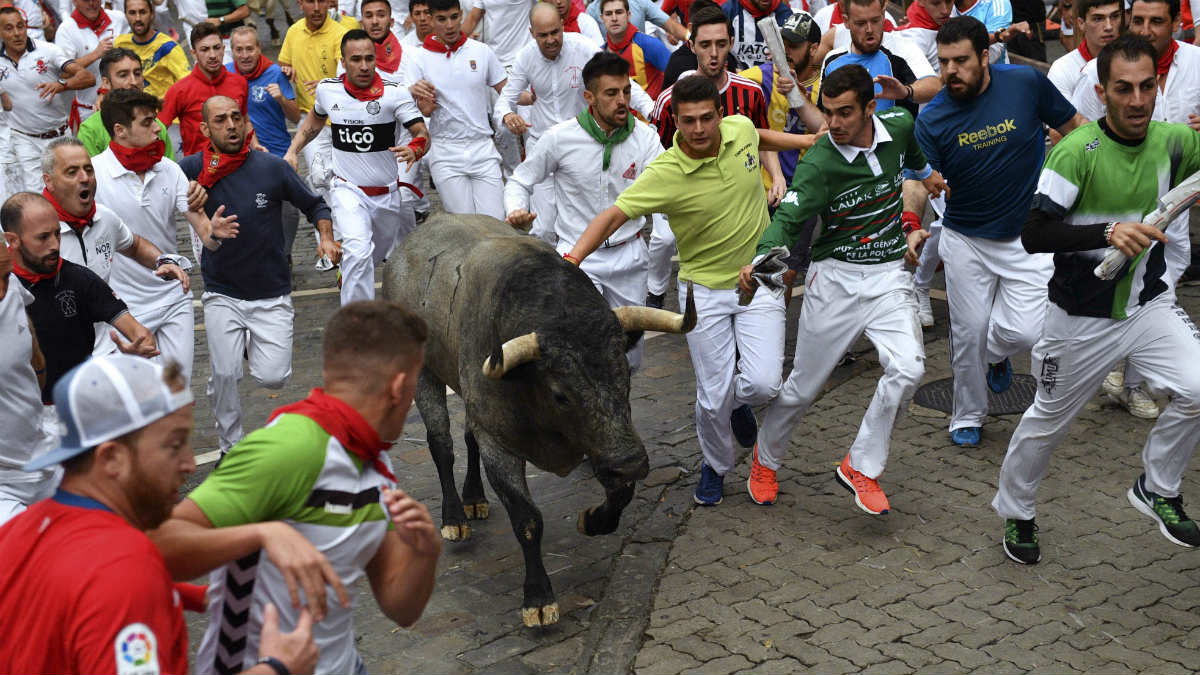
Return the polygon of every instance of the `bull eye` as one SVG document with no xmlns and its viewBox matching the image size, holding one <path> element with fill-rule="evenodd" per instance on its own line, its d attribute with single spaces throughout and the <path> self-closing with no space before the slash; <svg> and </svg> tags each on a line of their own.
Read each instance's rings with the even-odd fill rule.
<svg viewBox="0 0 1200 675">
<path fill-rule="evenodd" d="M 570 402 L 568 398 L 565 394 L 556 391 L 552 394 L 556 403 L 561 406 L 567 406 Z"/>
</svg>

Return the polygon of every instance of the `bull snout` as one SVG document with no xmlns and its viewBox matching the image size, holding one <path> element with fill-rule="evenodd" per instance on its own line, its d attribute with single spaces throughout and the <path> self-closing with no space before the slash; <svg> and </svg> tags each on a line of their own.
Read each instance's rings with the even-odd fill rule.
<svg viewBox="0 0 1200 675">
<path fill-rule="evenodd" d="M 649 472 L 649 465 L 648 456 L 642 448 L 639 453 L 613 461 L 606 461 L 602 459 L 593 457 L 593 462 L 598 480 L 606 486 L 628 484 L 645 478 Z"/>
</svg>

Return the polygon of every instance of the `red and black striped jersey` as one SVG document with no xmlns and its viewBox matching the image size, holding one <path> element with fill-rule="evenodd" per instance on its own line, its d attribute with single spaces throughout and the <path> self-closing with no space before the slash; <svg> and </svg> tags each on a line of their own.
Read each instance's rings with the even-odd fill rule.
<svg viewBox="0 0 1200 675">
<path fill-rule="evenodd" d="M 720 92 L 722 98 L 724 115 L 740 114 L 749 118 L 756 128 L 768 129 L 767 106 L 765 97 L 759 84 L 745 77 L 727 71 L 726 83 Z M 674 135 L 677 128 L 671 106 L 672 93 L 674 84 L 661 93 L 656 102 L 652 116 L 653 123 L 657 126 L 660 138 L 664 147 L 672 148 Z M 694 73 L 694 71 L 681 75 L 680 79 Z"/>
</svg>

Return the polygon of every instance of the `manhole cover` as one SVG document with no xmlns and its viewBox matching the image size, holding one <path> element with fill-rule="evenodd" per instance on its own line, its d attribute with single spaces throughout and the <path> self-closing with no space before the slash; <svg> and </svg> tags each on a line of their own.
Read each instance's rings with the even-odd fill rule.
<svg viewBox="0 0 1200 675">
<path fill-rule="evenodd" d="M 1030 375 L 1016 374 L 1013 378 L 1012 386 L 1005 392 L 998 394 L 988 390 L 988 415 L 1021 414 L 1032 404 L 1036 392 L 1037 380 Z M 931 382 L 920 387 L 915 393 L 913 401 L 924 407 L 951 414 L 953 407 L 953 378 L 948 378 Z"/>
</svg>

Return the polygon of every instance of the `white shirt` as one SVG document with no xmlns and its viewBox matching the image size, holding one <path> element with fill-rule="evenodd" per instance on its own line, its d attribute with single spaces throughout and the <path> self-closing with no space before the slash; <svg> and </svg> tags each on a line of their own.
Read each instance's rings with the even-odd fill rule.
<svg viewBox="0 0 1200 675">
<path fill-rule="evenodd" d="M 36 135 L 56 131 L 66 125 L 74 93 L 67 90 L 58 94 L 49 102 L 41 100 L 36 84 L 57 82 L 64 66 L 72 60 L 55 44 L 30 38 L 25 53 L 15 62 L 5 53 L 5 47 L 0 43 L 0 92 L 7 93 L 13 103 L 8 122 L 15 131 Z"/>
<path fill-rule="evenodd" d="M 918 80 L 928 77 L 937 77 L 937 72 L 930 64 L 925 54 L 920 51 L 913 41 L 899 36 L 894 32 L 885 32 L 880 45 L 895 56 L 903 59 Z M 845 53 L 858 53 L 856 49 L 848 39 L 844 46 L 836 47 L 828 53 L 822 65 L 822 71 L 834 60 Z M 839 32 L 849 35 L 848 29 Z"/>
<path fill-rule="evenodd" d="M 69 16 L 65 17 L 55 36 L 55 44 L 61 48 L 70 59 L 78 59 L 92 52 L 104 38 L 113 38 L 130 30 L 123 15 L 110 10 L 100 9 L 110 17 L 112 23 L 98 35 L 89 28 L 80 28 L 74 19 Z M 95 77 L 96 83 L 87 89 L 75 91 L 75 97 L 78 103 L 89 108 L 94 108 L 100 81 L 99 64 L 101 59 L 96 59 L 86 69 Z"/>
<path fill-rule="evenodd" d="M 580 34 L 599 45 L 605 44 L 605 35 L 599 24 L 595 19 L 585 12 L 580 12 L 577 18 L 577 24 L 579 28 Z"/>
<path fill-rule="evenodd" d="M 1074 49 L 1053 62 L 1047 74 L 1048 78 L 1051 82 L 1066 99 L 1071 100 L 1074 95 L 1075 89 L 1079 82 L 1084 77 L 1084 70 L 1088 62 L 1078 49 Z"/>
<path fill-rule="evenodd" d="M 109 284 L 114 260 L 117 254 L 133 245 L 134 235 L 117 214 L 106 206 L 97 203 L 96 212 L 91 225 L 77 232 L 66 223 L 60 221 L 60 256 L 67 260 L 87 267 Z"/>
<path fill-rule="evenodd" d="M 635 128 L 626 140 L 612 147 L 609 169 L 603 170 L 603 146 L 584 130 L 575 118 L 554 125 L 514 171 L 504 188 L 505 213 L 518 209 L 528 209 L 530 196 L 534 186 L 553 176 L 553 181 L 557 214 L 555 226 L 560 248 L 571 249 L 595 216 L 612 205 L 623 190 L 633 183 L 651 161 L 664 151 L 656 132 L 643 122 L 635 120 Z M 640 232 L 644 224 L 644 216 L 626 222 L 607 240 L 612 243 L 628 241 Z"/>
<path fill-rule="evenodd" d="M 813 14 L 813 19 L 821 30 L 823 36 L 830 28 L 836 2 L 831 2 L 824 6 Z M 843 39 L 848 45 L 849 39 L 849 34 L 844 24 L 837 24 L 841 32 L 845 32 L 845 36 L 838 36 L 839 41 Z M 885 19 L 891 22 L 894 27 L 900 25 L 891 13 L 885 10 Z"/>
<path fill-rule="evenodd" d="M 340 79 L 325 79 L 318 84 L 314 97 L 314 113 L 328 118 L 331 126 L 332 168 L 335 175 L 357 186 L 386 187 L 395 186 L 398 179 L 396 158 L 388 148 L 398 144 L 403 125 L 424 121 L 407 89 L 393 83 L 384 83 L 384 93 L 378 100 L 360 101 L 349 94 Z"/>
<path fill-rule="evenodd" d="M 599 46 L 578 33 L 564 33 L 561 52 L 553 61 L 546 59 L 534 41 L 520 50 L 510 70 L 508 79 L 495 106 L 495 121 L 502 126 L 504 116 L 515 111 L 520 94 L 532 88 L 537 94 L 535 102 L 529 107 L 530 141 L 534 142 L 554 125 L 574 116 L 586 107 L 582 74 L 583 67 L 599 50 Z"/>
<path fill-rule="evenodd" d="M 1176 40 L 1178 47 L 1163 87 L 1157 88 L 1155 105 L 1152 120 L 1187 124 L 1189 113 L 1200 115 L 1200 47 Z M 1078 112 L 1088 119 L 1095 120 L 1105 115 L 1106 110 L 1093 86 L 1099 83 L 1096 58 L 1084 68 L 1083 74 L 1076 86 L 1072 100 Z"/>
<path fill-rule="evenodd" d="M 940 64 L 938 58 L 936 39 L 937 30 L 909 25 L 892 32 L 893 40 L 905 42 L 924 55 L 930 66 L 935 73 L 940 72 Z M 848 36 L 848 31 L 844 31 Z"/>
<path fill-rule="evenodd" d="M 423 48 L 413 50 L 406 68 L 406 80 L 411 84 L 423 79 L 432 83 L 437 93 L 437 105 L 430 117 L 429 131 L 435 149 L 440 140 L 465 141 L 491 137 L 493 133 L 490 120 L 491 88 L 505 80 L 506 74 L 489 45 L 469 38 L 463 46 L 448 55 Z"/>
<path fill-rule="evenodd" d="M 173 161 L 163 158 L 140 179 L 135 173 L 123 167 L 109 148 L 92 158 L 97 180 L 97 201 L 116 212 L 132 232 L 156 245 L 163 253 L 178 254 L 177 232 L 174 216 L 188 212 L 187 199 L 188 181 L 182 170 Z M 156 308 L 191 300 L 176 280 L 165 281 L 137 262 L 125 256 L 114 256 L 110 285 L 127 304 L 134 315 Z"/>
<path fill-rule="evenodd" d="M 0 344 L 4 345 L 0 352 L 0 419 L 0 482 L 31 482 L 41 480 L 46 476 L 46 472 L 24 473 L 20 468 L 35 455 L 49 449 L 49 441 L 42 432 L 41 423 L 43 408 L 40 389 L 32 365 L 32 339 L 26 308 L 34 299 L 15 274 L 9 273 L 7 291 L 0 300 Z"/>
<path fill-rule="evenodd" d="M 529 28 L 529 14 L 534 4 L 531 0 L 481 0 L 477 5 L 485 11 L 482 35 L 483 41 L 491 47 L 502 65 L 506 67 L 513 64 L 519 51 L 533 41 Z"/>
</svg>

